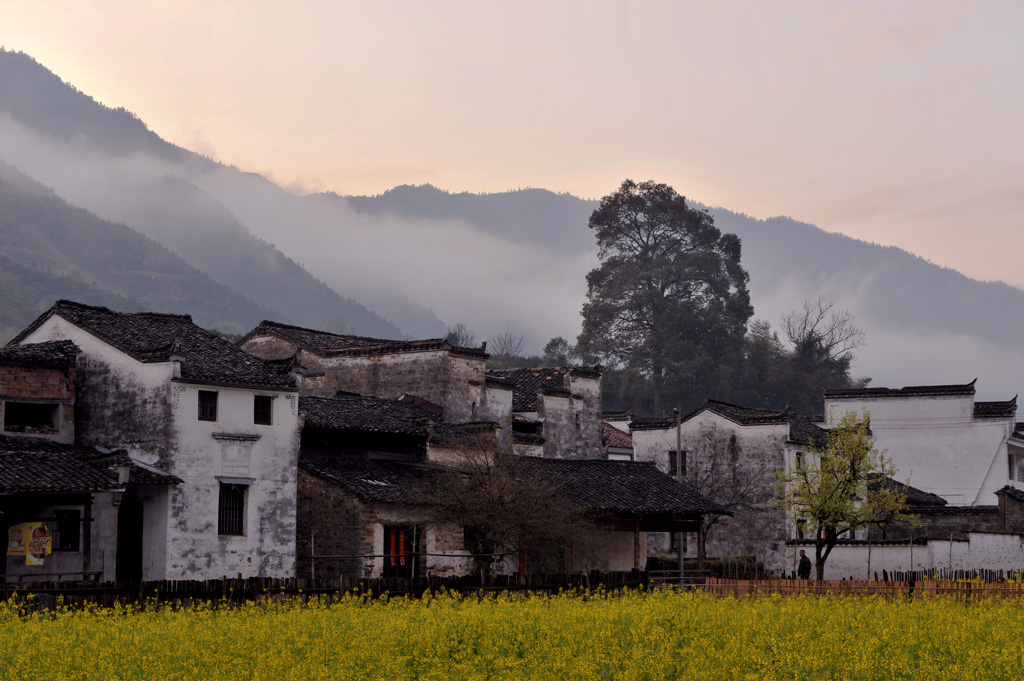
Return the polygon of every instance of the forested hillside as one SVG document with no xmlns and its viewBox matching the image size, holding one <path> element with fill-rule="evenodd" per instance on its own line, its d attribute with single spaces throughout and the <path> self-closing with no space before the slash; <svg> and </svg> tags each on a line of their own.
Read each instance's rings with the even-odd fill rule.
<svg viewBox="0 0 1024 681">
<path fill-rule="evenodd" d="M 224 326 L 243 327 L 251 317 L 252 301 L 281 321 L 387 338 L 404 338 L 404 331 L 348 296 L 341 295 L 265 240 L 256 237 L 224 203 L 196 184 L 205 172 L 219 172 L 242 176 L 248 185 L 243 202 L 259 206 L 258 192 L 289 196 L 278 187 L 163 141 L 130 112 L 106 107 L 66 83 L 25 54 L 0 51 L 0 160 L 14 165 L 52 189 L 62 198 L 109 221 L 124 223 L 164 245 L 237 298 L 251 300 L 234 314 L 229 312 L 215 316 Z M 280 239 L 303 218 L 294 215 L 275 223 Z"/>
<path fill-rule="evenodd" d="M 0 328 L 8 330 L 25 325 L 59 297 L 129 309 L 145 309 L 192 314 L 200 325 L 233 333 L 244 332 L 275 312 L 229 290 L 192 267 L 175 254 L 127 226 L 106 221 L 82 209 L 71 206 L 38 183 L 9 166 L 0 164 L 0 251 L 5 257 L 3 261 L 4 304 L 0 306 Z"/>
</svg>

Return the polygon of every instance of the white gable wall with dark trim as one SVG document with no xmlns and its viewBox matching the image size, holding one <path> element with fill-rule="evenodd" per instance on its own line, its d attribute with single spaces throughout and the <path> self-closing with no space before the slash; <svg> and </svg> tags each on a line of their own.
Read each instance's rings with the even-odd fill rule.
<svg viewBox="0 0 1024 681">
<path fill-rule="evenodd" d="M 174 377 L 180 373 L 175 361 L 142 363 L 55 314 L 20 341 L 26 343 L 63 339 L 73 340 L 82 350 L 78 365 L 79 385 L 76 415 L 78 444 L 127 449 L 130 455 L 180 477 L 184 482 L 142 501 L 143 539 L 140 547 L 143 579 L 203 579 L 230 576 L 288 577 L 295 573 L 295 510 L 298 444 L 297 391 L 183 383 Z M 218 511 L 221 481 L 245 486 L 242 534 L 220 534 Z M 201 389 L 218 393 L 217 421 L 198 420 L 198 394 Z M 270 395 L 273 406 L 272 425 L 254 424 L 254 395 Z"/>
</svg>

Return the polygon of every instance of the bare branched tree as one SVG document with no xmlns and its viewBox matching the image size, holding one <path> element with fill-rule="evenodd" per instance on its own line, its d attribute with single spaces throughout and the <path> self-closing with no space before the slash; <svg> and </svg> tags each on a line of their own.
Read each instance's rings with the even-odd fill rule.
<svg viewBox="0 0 1024 681">
<path fill-rule="evenodd" d="M 701 427 L 696 433 L 684 436 L 683 443 L 685 454 L 685 478 L 697 491 L 723 509 L 732 512 L 733 518 L 726 515 L 705 515 L 705 545 L 710 537 L 718 544 L 727 546 L 730 553 L 754 553 L 758 545 L 764 542 L 764 533 L 749 538 L 741 529 L 749 525 L 763 529 L 762 517 L 770 510 L 774 495 L 773 470 L 758 458 L 745 455 L 740 450 L 735 434 L 711 425 Z M 699 555 L 705 555 L 706 546 L 698 546 Z M 730 529 L 718 531 L 727 521 Z"/>
<path fill-rule="evenodd" d="M 506 369 L 511 367 L 513 359 L 522 355 L 526 345 L 525 334 L 507 325 L 505 330 L 499 333 L 488 342 L 492 357 L 498 364 L 500 369 Z"/>
<path fill-rule="evenodd" d="M 801 310 L 796 310 L 784 316 L 781 321 L 784 333 L 793 346 L 796 357 L 808 370 L 812 371 L 829 364 L 849 367 L 853 359 L 853 352 L 865 344 L 865 331 L 854 324 L 853 317 L 848 311 L 836 308 L 836 299 L 821 297 L 813 301 L 805 301 Z"/>
<path fill-rule="evenodd" d="M 496 575 L 507 558 L 514 562 L 513 556 L 522 548 L 536 557 L 539 551 L 552 551 L 557 555 L 552 559 L 560 563 L 563 549 L 571 544 L 573 538 L 586 524 L 583 512 L 560 495 L 554 483 L 540 476 L 528 461 L 500 448 L 494 436 L 481 434 L 467 438 L 465 442 L 453 450 L 454 456 L 444 463 L 449 470 L 437 472 L 418 492 L 418 501 L 430 510 L 432 522 L 454 524 L 464 528 L 465 548 L 477 556 L 476 567 L 483 574 Z"/>
<path fill-rule="evenodd" d="M 459 347 L 474 347 L 475 341 L 475 335 L 464 323 L 459 323 L 448 328 L 446 336 L 446 340 L 453 345 Z"/>
</svg>

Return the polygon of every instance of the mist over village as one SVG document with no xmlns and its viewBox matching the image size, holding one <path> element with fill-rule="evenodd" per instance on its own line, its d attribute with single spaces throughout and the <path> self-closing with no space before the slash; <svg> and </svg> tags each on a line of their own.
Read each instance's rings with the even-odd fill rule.
<svg viewBox="0 0 1024 681">
<path fill-rule="evenodd" d="M 1016 421 L 1024 360 L 1024 276 L 1017 265 L 1024 200 L 1019 72 L 1024 11 L 1012 2 L 811 5 L 667 3 L 322 4 L 76 3 L 0 3 L 0 447 L 0 639 L 0 677 L 24 679 L 189 678 L 681 678 L 734 679 L 1019 678 L 1024 589 L 1024 422 Z"/>
</svg>

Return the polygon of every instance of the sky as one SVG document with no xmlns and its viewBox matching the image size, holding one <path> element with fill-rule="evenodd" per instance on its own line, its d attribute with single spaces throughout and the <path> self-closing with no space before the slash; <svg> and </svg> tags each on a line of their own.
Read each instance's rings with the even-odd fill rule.
<svg viewBox="0 0 1024 681">
<path fill-rule="evenodd" d="M 375 194 L 400 184 L 430 183 L 451 191 L 492 192 L 534 186 L 594 199 L 613 192 L 625 177 L 663 181 L 693 200 L 763 218 L 782 214 L 869 241 L 898 246 L 976 278 L 1024 286 L 1024 272 L 1014 255 L 1024 246 L 1024 3 L 1011 2 L 602 2 L 511 2 L 177 1 L 173 2 L 0 0 L 0 45 L 29 54 L 71 84 L 109 106 L 128 108 L 165 139 L 303 192 L 328 190 L 343 194 Z"/>
</svg>

